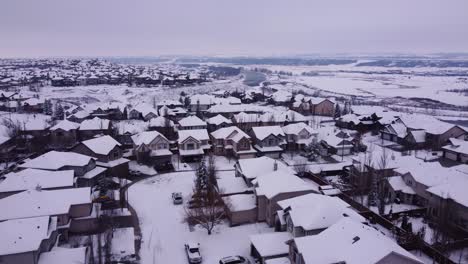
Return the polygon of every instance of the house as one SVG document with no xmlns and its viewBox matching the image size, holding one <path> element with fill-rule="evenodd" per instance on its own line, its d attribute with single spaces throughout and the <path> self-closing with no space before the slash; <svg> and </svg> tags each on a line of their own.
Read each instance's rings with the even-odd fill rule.
<svg viewBox="0 0 468 264">
<path fill-rule="evenodd" d="M 253 127 L 251 131 L 251 135 L 253 139 L 254 144 L 254 148 L 258 151 L 260 155 L 268 156 L 274 158 L 280 158 L 281 154 L 283 151 L 283 147 L 286 143 L 286 137 L 281 127 L 277 126 L 264 126 L 262 127 Z"/>
<path fill-rule="evenodd" d="M 89 264 L 91 259 L 91 255 L 89 247 L 66 248 L 60 247 L 53 247 L 50 251 L 41 253 L 38 264 L 62 264 L 65 259 L 67 262 L 72 263 Z"/>
<path fill-rule="evenodd" d="M 274 172 L 257 177 L 254 182 L 255 190 L 255 194 L 257 198 L 257 207 L 258 211 L 257 216 L 257 221 L 261 222 L 265 221 L 272 228 L 275 224 L 275 216 L 277 211 L 281 209 L 278 203 L 279 201 L 311 193 L 319 193 L 318 185 L 311 181 L 304 180 L 293 174 L 289 173 L 289 171 L 276 170 Z"/>
<path fill-rule="evenodd" d="M 358 264 L 393 263 L 421 264 L 424 263 L 412 254 L 401 247 L 393 240 L 372 227 L 361 223 L 349 217 L 343 217 L 342 219 L 324 231 L 319 234 L 315 235 L 296 238 L 288 242 L 289 246 L 289 257 L 292 264 L 338 263 Z"/>
<path fill-rule="evenodd" d="M 449 140 L 449 144 L 446 146 L 442 147 L 443 154 L 443 158 L 444 157 L 451 160 L 463 163 L 468 164 L 468 141 L 463 140 L 455 138 L 450 138 Z"/>
<path fill-rule="evenodd" d="M 312 115 L 327 116 L 332 116 L 332 118 L 335 114 L 334 112 L 335 110 L 335 104 L 332 100 L 325 98 L 311 98 L 310 103 L 310 112 Z"/>
<path fill-rule="evenodd" d="M 339 156 L 350 155 L 354 146 L 352 139 L 348 133 L 340 131 L 338 132 L 328 134 L 320 140 L 321 155 L 337 155 Z"/>
<path fill-rule="evenodd" d="M 43 216 L 35 217 L 19 219 L 14 219 L 0 222 L 0 232 L 2 235 L 2 243 L 0 243 L 0 255 L 1 263 L 10 264 L 15 264 L 19 263 L 24 264 L 38 264 L 39 262 L 40 255 L 50 250 L 57 241 L 58 236 L 57 223 L 57 217 Z"/>
<path fill-rule="evenodd" d="M 232 121 L 219 114 L 215 116 L 208 119 L 206 123 L 207 123 L 208 127 L 208 131 L 211 132 L 217 130 L 221 128 L 227 127 L 232 125 Z"/>
<path fill-rule="evenodd" d="M 288 246 L 286 242 L 292 239 L 291 233 L 285 232 L 274 232 L 272 233 L 268 233 L 252 235 L 250 237 L 250 255 L 256 259 L 258 259 L 260 264 L 267 264 L 269 260 L 273 260 L 286 257 L 288 256 L 289 250 Z"/>
<path fill-rule="evenodd" d="M 212 95 L 202 94 L 198 94 L 190 97 L 190 103 L 188 107 L 189 111 L 194 112 L 206 112 L 211 106 L 215 104 L 215 99 Z"/>
<path fill-rule="evenodd" d="M 15 142 L 13 138 L 6 136 L 0 136 L 0 161 L 4 162 L 5 161 L 9 161 L 12 157 L 11 153 L 15 148 Z"/>
<path fill-rule="evenodd" d="M 172 155 L 173 154 L 170 150 L 170 144 L 169 140 L 157 131 L 145 131 L 132 136 L 133 144 L 133 153 L 139 163 L 143 163 L 155 165 L 171 164 Z"/>
<path fill-rule="evenodd" d="M 73 147 L 77 143 L 78 139 L 78 129 L 81 125 L 79 123 L 75 123 L 67 120 L 60 121 L 54 126 L 50 128 L 50 144 L 53 149 L 67 149 Z"/>
<path fill-rule="evenodd" d="M 178 121 L 179 126 L 179 130 L 187 130 L 202 129 L 206 129 L 207 127 L 207 123 L 196 116 L 188 116 Z"/>
<path fill-rule="evenodd" d="M 298 151 L 299 150 L 304 150 L 305 147 L 311 143 L 316 142 L 316 137 L 318 133 L 309 126 L 302 122 L 298 123 L 295 123 L 284 126 L 282 129 L 286 137 L 286 150 Z"/>
<path fill-rule="evenodd" d="M 280 201 L 278 203 L 281 208 L 276 214 L 275 219 L 275 227 L 276 231 L 287 231 L 294 237 L 299 237 L 319 234 L 340 220 L 344 215 L 360 222 L 364 222 L 367 220 L 359 214 L 348 204 L 339 198 L 320 194 L 311 193 L 306 195 L 298 196 L 293 198 Z"/>
<path fill-rule="evenodd" d="M 133 141 L 131 137 L 136 134 L 140 133 L 142 131 L 147 130 L 148 126 L 148 122 L 141 120 L 123 120 L 113 124 L 115 133 L 116 134 L 114 137 L 118 142 L 122 144 L 122 148 L 126 150 L 133 149 Z M 128 155 L 128 151 L 126 154 Z"/>
<path fill-rule="evenodd" d="M 52 171 L 60 171 L 73 170 L 76 178 L 77 186 L 81 187 L 86 186 L 94 186 L 101 178 L 105 176 L 106 168 L 96 167 L 96 159 L 92 157 L 72 152 L 50 151 L 42 155 L 33 159 L 25 161 L 24 163 L 19 165 L 20 168 L 28 168 Z"/>
<path fill-rule="evenodd" d="M 182 161 L 188 161 L 201 160 L 206 151 L 210 150 L 211 146 L 209 140 L 209 136 L 206 129 L 198 129 L 194 130 L 178 130 L 178 141 L 179 155 Z"/>
<path fill-rule="evenodd" d="M 90 187 L 86 187 L 82 188 L 76 188 L 52 190 L 28 190 L 0 199 L 0 208 L 3 212 L 0 216 L 0 221 L 45 216 L 53 216 L 57 217 L 57 226 L 62 227 L 70 224 L 71 219 L 87 216 L 91 215 L 92 206 L 91 195 L 91 191 Z M 15 207 L 10 207 L 13 203 Z"/>
<path fill-rule="evenodd" d="M 47 190 L 71 188 L 74 188 L 74 170 L 54 171 L 49 171 L 37 169 L 26 169 L 16 172 L 11 172 L 0 177 L 0 199 L 26 190 L 38 188 L 42 190 Z"/>
<path fill-rule="evenodd" d="M 107 172 L 109 176 L 115 177 L 124 178 L 128 176 L 128 164 L 129 160 L 123 158 L 123 151 L 120 143 L 110 136 L 108 135 L 99 137 L 83 141 L 76 146 L 72 150 L 73 152 L 93 157 L 97 159 L 96 164 L 101 167 L 108 168 Z"/>
<path fill-rule="evenodd" d="M 44 99 L 34 98 L 30 98 L 28 99 L 23 101 L 22 104 L 22 109 L 24 112 L 31 113 L 42 113 L 43 111 L 43 109 Z"/>
<path fill-rule="evenodd" d="M 82 123 L 84 120 L 88 119 L 90 115 L 88 111 L 86 110 L 80 110 L 78 111 L 73 113 L 73 112 L 69 114 L 66 118 L 68 120 L 73 122 Z"/>
<path fill-rule="evenodd" d="M 248 223 L 252 223 L 256 222 L 257 218 L 257 213 L 256 198 L 254 194 L 250 193 L 246 193 L 242 194 L 235 194 L 227 196 L 223 196 L 222 198 L 225 204 L 230 205 L 226 207 L 226 214 L 231 226 L 234 226 Z"/>
<path fill-rule="evenodd" d="M 284 90 L 280 90 L 272 94 L 270 100 L 276 105 L 287 106 L 291 103 L 293 96 L 290 92 Z"/>
<path fill-rule="evenodd" d="M 294 174 L 294 170 L 281 162 L 266 156 L 255 158 L 239 159 L 234 166 L 235 168 L 235 173 L 236 177 L 242 177 L 248 186 L 252 186 L 255 179 L 260 176 L 271 173 L 278 170 L 285 171 L 290 174 Z"/>
<path fill-rule="evenodd" d="M 249 131 L 253 127 L 260 126 L 262 125 L 262 121 L 261 114 L 257 113 L 248 113 L 242 112 L 238 114 L 237 114 L 232 117 L 232 120 L 234 124 L 235 125 L 244 131 Z"/>
<path fill-rule="evenodd" d="M 141 119 L 147 121 L 158 116 L 158 111 L 151 106 L 147 104 L 138 104 L 138 105 L 133 108 L 133 109 L 129 111 L 128 116 L 128 118 L 133 119 Z"/>
<path fill-rule="evenodd" d="M 175 130 L 175 126 L 174 122 L 169 119 L 165 117 L 159 116 L 160 117 L 152 118 L 149 122 L 148 129 L 152 131 L 156 131 L 160 133 L 170 140 L 173 141 L 177 139 L 177 134 Z"/>
<path fill-rule="evenodd" d="M 249 158 L 254 158 L 256 155 L 256 150 L 252 148 L 249 136 L 244 132 L 235 126 L 231 126 L 218 129 L 210 134 L 213 147 L 214 154 L 219 155 L 224 155 L 230 157 L 234 157 L 238 159 Z"/>
<path fill-rule="evenodd" d="M 84 120 L 80 125 L 79 130 L 79 136 L 81 140 L 84 140 L 92 138 L 99 135 L 110 135 L 112 131 L 112 125 L 110 120 L 105 119 L 101 119 L 97 117 L 88 120 Z"/>
<path fill-rule="evenodd" d="M 127 108 L 125 104 L 117 103 L 109 103 L 107 104 L 103 104 L 98 107 L 93 109 L 90 113 L 90 116 L 94 117 L 105 118 L 112 120 L 119 120 L 126 119 L 127 117 Z"/>
</svg>

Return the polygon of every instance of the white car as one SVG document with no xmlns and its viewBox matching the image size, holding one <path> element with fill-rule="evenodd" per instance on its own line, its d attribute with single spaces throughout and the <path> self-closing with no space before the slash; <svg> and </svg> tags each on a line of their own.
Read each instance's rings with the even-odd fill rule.
<svg viewBox="0 0 468 264">
<path fill-rule="evenodd" d="M 241 256 L 228 256 L 230 257 L 225 257 L 220 260 L 219 263 L 220 264 L 250 264 L 250 261 L 247 259 Z"/>
<path fill-rule="evenodd" d="M 185 244 L 185 249 L 189 263 L 192 264 L 197 264 L 202 262 L 202 257 L 200 251 L 200 244 L 198 243 L 187 243 L 189 244 Z"/>
</svg>

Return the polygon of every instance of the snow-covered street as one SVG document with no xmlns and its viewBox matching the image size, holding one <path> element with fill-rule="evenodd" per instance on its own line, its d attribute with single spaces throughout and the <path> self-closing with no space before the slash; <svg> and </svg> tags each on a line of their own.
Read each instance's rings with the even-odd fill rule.
<svg viewBox="0 0 468 264">
<path fill-rule="evenodd" d="M 217 263 L 220 258 L 231 255 L 238 255 L 249 256 L 249 235 L 274 231 L 263 223 L 252 224 L 235 227 L 229 227 L 227 223 L 217 227 L 213 234 L 208 236 L 205 230 L 197 228 L 191 232 L 188 225 L 183 221 L 184 209 L 182 205 L 172 205 L 171 192 L 182 192 L 186 202 L 192 190 L 194 172 L 179 172 L 159 175 L 134 184 L 129 190 L 129 199 L 131 204 L 137 212 L 141 226 L 142 236 L 142 241 L 140 253 L 142 264 L 153 263 L 167 263 L 168 259 L 172 263 L 187 263 L 184 247 L 184 243 L 193 241 L 201 243 L 201 253 L 204 259 L 203 263 Z"/>
</svg>

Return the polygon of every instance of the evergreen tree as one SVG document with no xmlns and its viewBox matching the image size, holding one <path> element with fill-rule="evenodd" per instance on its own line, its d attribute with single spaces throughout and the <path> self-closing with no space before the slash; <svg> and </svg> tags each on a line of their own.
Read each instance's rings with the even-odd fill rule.
<svg viewBox="0 0 468 264">
<path fill-rule="evenodd" d="M 64 110 L 60 103 L 58 103 L 55 105 L 54 118 L 55 119 L 57 120 L 64 119 Z"/>
<path fill-rule="evenodd" d="M 340 105 L 337 103 L 336 102 L 335 111 L 335 118 L 338 118 L 342 116 L 342 113 Z"/>
</svg>

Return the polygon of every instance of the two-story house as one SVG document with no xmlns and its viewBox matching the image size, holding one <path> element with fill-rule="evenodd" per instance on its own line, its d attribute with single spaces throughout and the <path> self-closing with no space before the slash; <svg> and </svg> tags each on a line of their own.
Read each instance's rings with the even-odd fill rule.
<svg viewBox="0 0 468 264">
<path fill-rule="evenodd" d="M 206 129 L 200 129 L 196 130 L 178 130 L 178 143 L 179 155 L 182 161 L 194 161 L 201 160 L 206 151 L 210 151 L 211 147 L 208 133 Z"/>
<path fill-rule="evenodd" d="M 231 126 L 218 129 L 210 134 L 213 147 L 214 154 L 219 155 L 223 155 L 239 159 L 248 158 L 254 158 L 256 155 L 256 150 L 252 148 L 249 136 L 244 132 L 235 126 Z"/>
<path fill-rule="evenodd" d="M 263 126 L 261 127 L 253 127 L 251 131 L 251 135 L 253 139 L 254 144 L 254 148 L 258 151 L 260 155 L 268 156 L 274 158 L 280 158 L 281 154 L 283 151 L 283 147 L 286 143 L 286 136 L 281 127 L 277 126 Z"/>
<path fill-rule="evenodd" d="M 295 123 L 284 126 L 282 129 L 286 137 L 286 149 L 294 151 L 303 150 L 305 146 L 313 142 L 316 142 L 316 137 L 318 133 L 311 128 L 311 127 L 301 121 L 300 123 Z"/>
<path fill-rule="evenodd" d="M 143 163 L 153 165 L 163 165 L 171 163 L 172 154 L 173 154 L 170 150 L 170 144 L 169 140 L 160 133 L 156 131 L 145 131 L 132 136 L 133 144 L 133 153 L 139 163 Z"/>
<path fill-rule="evenodd" d="M 60 150 L 61 149 L 67 149 L 73 147 L 78 141 L 78 129 L 81 125 L 79 123 L 75 123 L 67 120 L 62 120 L 54 126 L 50 128 L 50 146 L 54 149 Z"/>
<path fill-rule="evenodd" d="M 109 119 L 101 119 L 97 117 L 96 117 L 92 119 L 84 120 L 80 125 L 79 130 L 79 134 L 80 140 L 84 140 L 92 138 L 99 135 L 111 135 L 112 125 Z"/>
</svg>

